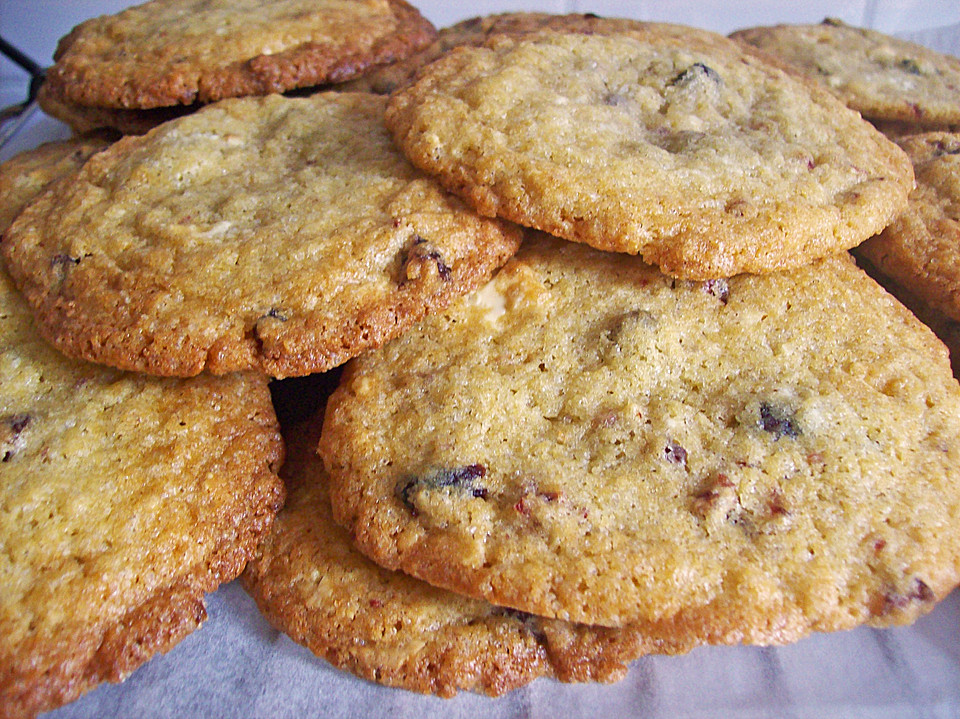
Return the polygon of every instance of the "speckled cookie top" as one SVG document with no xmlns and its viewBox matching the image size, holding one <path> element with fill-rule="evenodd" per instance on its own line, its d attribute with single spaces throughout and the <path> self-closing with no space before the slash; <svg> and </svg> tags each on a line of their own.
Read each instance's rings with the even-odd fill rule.
<svg viewBox="0 0 960 719">
<path fill-rule="evenodd" d="M 197 0 L 153 0 L 112 15 L 101 16 L 82 23 L 60 41 L 46 79 L 57 86 L 68 101 L 81 105 L 142 109 L 215 100 L 244 95 L 273 93 L 352 78 L 371 65 L 393 61 L 431 42 L 436 30 L 411 6 L 402 0 Z"/>
<path fill-rule="evenodd" d="M 847 104 L 871 119 L 902 122 L 918 129 L 960 129 L 960 59 L 873 30 L 850 26 L 836 20 L 828 19 L 817 25 L 782 25 L 746 29 L 735 32 L 730 36 L 755 46 L 788 63 L 836 94 Z"/>
<path fill-rule="evenodd" d="M 4 232 L 29 202 L 33 200 L 54 180 L 79 170 L 89 157 L 110 145 L 113 138 L 105 134 L 95 134 L 62 141 L 52 141 L 17 155 L 0 165 L 0 235 Z"/>
<path fill-rule="evenodd" d="M 638 262 L 564 242 L 529 241 L 484 290 L 392 343 L 351 363 L 328 406 L 319 450 L 330 473 L 334 514 L 374 560 L 448 588 L 534 613 L 608 625 L 669 619 L 708 635 L 760 643 L 788 641 L 811 631 L 908 621 L 957 584 L 960 553 L 960 390 L 950 372 L 944 347 L 844 254 L 788 272 L 704 282 L 675 281 Z"/>
<path fill-rule="evenodd" d="M 908 208 L 885 230 L 859 247 L 857 252 L 868 259 L 881 272 L 907 288 L 929 307 L 955 320 L 960 320 L 960 135 L 948 133 L 927 133 L 902 137 L 898 141 L 913 161 L 918 187 L 911 193 Z"/>
<path fill-rule="evenodd" d="M 385 99 L 367 94 L 331 93 L 296 100 L 276 96 L 228 100 L 164 125 L 142 137 L 127 137 L 86 164 L 77 177 L 56 186 L 30 206 L 7 233 L 3 248 L 12 273 L 36 311 L 41 331 L 66 353 L 115 366 L 164 375 L 190 376 L 206 369 L 217 374 L 252 367 L 275 376 L 308 374 L 328 369 L 402 331 L 425 313 L 482 283 L 517 247 L 520 232 L 502 222 L 481 218 L 404 160 L 381 124 Z"/>
<path fill-rule="evenodd" d="M 285 430 L 288 452 L 283 474 L 289 493 L 288 502 L 242 579 L 271 623 L 335 665 L 369 680 L 448 697 L 463 689 L 497 696 L 542 676 L 553 676 L 564 681 L 613 681 L 626 673 L 625 662 L 650 652 L 674 653 L 693 646 L 689 638 L 671 636 L 671 628 L 651 627 L 646 631 L 606 629 L 550 620 L 499 607 L 438 589 L 411 577 L 379 567 L 354 549 L 348 533 L 334 523 L 328 496 L 328 479 L 316 450 L 322 413 L 314 421 Z"/>
<path fill-rule="evenodd" d="M 517 38 L 496 35 L 480 47 L 459 47 L 422 70 L 416 83 L 392 95 L 386 121 L 405 154 L 486 215 L 497 215 L 602 249 L 639 254 L 671 275 L 702 279 L 795 266 L 857 244 L 884 227 L 904 205 L 913 180 L 908 158 L 897 147 L 826 92 L 774 68 L 726 38 L 680 26 L 636 23 L 633 30 L 587 33 L 544 32 Z"/>
<path fill-rule="evenodd" d="M 479 45 L 492 35 L 503 34 L 518 36 L 544 29 L 552 29 L 576 32 L 608 32 L 618 29 L 627 29 L 637 25 L 636 21 L 626 19 L 604 18 L 591 14 L 557 14 L 533 12 L 508 12 L 470 18 L 439 30 L 437 38 L 422 50 L 394 63 L 374 68 L 355 80 L 345 82 L 338 89 L 375 92 L 381 94 L 389 94 L 409 84 L 420 69 L 453 48 L 464 45 Z"/>
</svg>

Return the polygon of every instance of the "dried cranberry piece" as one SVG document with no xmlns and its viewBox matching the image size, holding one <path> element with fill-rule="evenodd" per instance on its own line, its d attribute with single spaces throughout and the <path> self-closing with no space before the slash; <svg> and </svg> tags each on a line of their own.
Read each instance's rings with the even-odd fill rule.
<svg viewBox="0 0 960 719">
<path fill-rule="evenodd" d="M 673 78 L 668 84 L 671 86 L 686 86 L 704 79 L 708 80 L 717 85 L 722 84 L 722 80 L 719 74 L 714 70 L 703 63 L 696 62 Z"/>
<path fill-rule="evenodd" d="M 722 278 L 708 280 L 703 283 L 703 287 L 707 294 L 717 298 L 722 304 L 727 305 L 729 298 L 729 284 L 727 280 Z"/>
<path fill-rule="evenodd" d="M 24 447 L 24 442 L 20 435 L 32 421 L 32 417 L 28 414 L 22 413 L 18 413 L 6 417 L 2 420 L 4 425 L 0 425 L 0 450 L 3 453 L 0 461 L 5 462 L 10 461 L 17 452 Z"/>
<path fill-rule="evenodd" d="M 683 447 L 671 439 L 664 448 L 664 455 L 666 460 L 671 463 L 685 466 L 687 459 L 687 452 L 684 447 Z"/>
<path fill-rule="evenodd" d="M 761 403 L 760 408 L 760 420 L 759 425 L 761 429 L 774 435 L 775 441 L 785 436 L 795 438 L 799 436 L 800 430 L 796 423 L 796 419 L 788 416 L 785 410 L 766 403 Z"/>
<path fill-rule="evenodd" d="M 479 463 L 450 469 L 442 469 L 431 475 L 423 477 L 404 478 L 397 486 L 397 496 L 410 511 L 417 515 L 417 509 L 414 502 L 413 496 L 420 491 L 447 488 L 454 488 L 470 494 L 472 497 L 485 499 L 489 491 L 477 481 L 485 476 L 487 468 Z"/>
<path fill-rule="evenodd" d="M 410 280 L 420 277 L 421 271 L 418 266 L 425 260 L 435 262 L 438 276 L 443 280 L 449 280 L 452 273 L 451 267 L 447 265 L 439 249 L 431 242 L 421 236 L 416 235 L 407 255 L 404 278 Z"/>
</svg>

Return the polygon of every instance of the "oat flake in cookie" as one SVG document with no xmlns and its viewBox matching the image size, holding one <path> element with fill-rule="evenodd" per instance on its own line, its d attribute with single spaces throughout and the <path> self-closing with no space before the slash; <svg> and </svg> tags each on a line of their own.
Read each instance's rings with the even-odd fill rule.
<svg viewBox="0 0 960 719">
<path fill-rule="evenodd" d="M 638 261 L 555 240 L 529 240 L 486 288 L 384 347 L 350 362 L 327 410 L 319 450 L 329 471 L 335 516 L 374 560 L 450 589 L 537 614 L 606 625 L 670 620 L 702 641 L 780 643 L 817 631 L 911 621 L 952 589 L 960 578 L 960 393 L 943 348 L 932 333 L 842 254 L 791 271 L 705 282 L 677 281 Z"/>
<path fill-rule="evenodd" d="M 635 23 L 636 28 L 587 33 L 546 32 L 520 37 L 495 36 L 479 47 L 459 47 L 422 70 L 416 83 L 392 95 L 386 121 L 406 155 L 483 213 L 499 216 L 602 249 L 639 254 L 671 275 L 702 279 L 791 267 L 854 245 L 883 228 L 904 205 L 913 180 L 909 161 L 894 144 L 827 92 L 784 73 L 726 38 L 688 27 Z"/>
<path fill-rule="evenodd" d="M 792 66 L 834 93 L 849 106 L 880 126 L 900 134 L 925 130 L 960 130 L 960 59 L 869 29 L 850 26 L 832 18 L 815 25 L 782 25 L 744 29 L 733 33 L 731 37 L 758 47 Z"/>
<path fill-rule="evenodd" d="M 626 663 L 646 653 L 678 653 L 695 644 L 688 637 L 676 636 L 672 625 L 617 629 L 586 626 L 537 617 L 441 590 L 406 575 L 380 568 L 353 548 L 349 534 L 334 523 L 329 502 L 328 479 L 316 450 L 322 412 L 313 421 L 285 429 L 288 457 L 282 472 L 289 492 L 287 504 L 243 576 L 243 583 L 272 624 L 334 665 L 366 679 L 419 692 L 450 696 L 463 689 L 497 696 L 545 675 L 565 681 L 613 681 L 625 675 Z"/>
<path fill-rule="evenodd" d="M 367 67 L 401 58 L 431 41 L 436 33 L 432 25 L 404 0 L 153 0 L 118 13 L 94 18 L 75 27 L 58 45 L 47 79 L 69 103 L 86 106 L 138 109 L 211 102 L 229 97 L 274 93 L 348 79 L 362 73 Z"/>
<path fill-rule="evenodd" d="M 255 374 L 177 380 L 148 378 L 67 359 L 36 335 L 30 312 L 4 271 L 0 269 L 0 585 L 0 716 L 25 718 L 70 701 L 103 681 L 119 681 L 158 652 L 166 652 L 205 619 L 203 595 L 239 575 L 282 503 L 283 487 L 275 472 L 282 458 L 282 445 L 265 378 Z M 48 144 L 0 165 L 0 206 L 18 208 L 49 181 L 73 171 L 83 154 L 97 149 L 97 144 L 84 140 Z M 28 183 L 7 182 L 13 176 L 27 177 Z"/>
<path fill-rule="evenodd" d="M 3 248 L 13 276 L 35 309 L 41 332 L 65 353 L 123 368 L 164 375 L 190 376 L 205 369 L 218 374 L 253 367 L 274 376 L 302 375 L 325 370 L 398 334 L 427 313 L 479 285 L 517 249 L 520 231 L 502 222 L 481 218 L 408 163 L 393 146 L 382 122 L 385 99 L 368 94 L 330 93 L 297 100 L 275 96 L 227 100 L 161 126 L 141 137 L 128 137 L 91 159 L 74 179 L 59 184 L 31 205 L 8 231 Z"/>
</svg>

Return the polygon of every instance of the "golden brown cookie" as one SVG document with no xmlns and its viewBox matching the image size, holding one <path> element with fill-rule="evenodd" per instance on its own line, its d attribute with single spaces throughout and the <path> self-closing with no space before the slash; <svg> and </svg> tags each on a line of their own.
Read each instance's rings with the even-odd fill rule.
<svg viewBox="0 0 960 719">
<path fill-rule="evenodd" d="M 625 663 L 646 653 L 679 653 L 695 644 L 690 638 L 673 637 L 669 627 L 615 630 L 544 619 L 440 590 L 406 575 L 380 568 L 353 548 L 348 534 L 333 522 L 328 493 L 328 478 L 316 453 L 322 410 L 312 421 L 285 429 L 288 457 L 282 473 L 289 492 L 287 504 L 243 576 L 244 585 L 272 624 L 334 665 L 371 681 L 449 697 L 463 689 L 497 696 L 544 675 L 567 681 L 614 681 L 626 674 Z"/>
<path fill-rule="evenodd" d="M 792 271 L 703 282 L 673 280 L 636 260 L 554 240 L 529 240 L 486 288 L 385 346 L 352 361 L 328 406 L 319 449 L 330 475 L 334 514 L 373 560 L 449 589 L 533 613 L 604 625 L 669 621 L 709 641 L 784 642 L 818 631 L 911 621 L 960 581 L 960 391 L 938 339 L 842 253 Z"/>
<path fill-rule="evenodd" d="M 404 0 L 276 0 L 266 3 L 255 0 L 153 0 L 112 15 L 99 16 L 78 25 L 59 43 L 46 79 L 68 103 L 92 107 L 140 109 L 211 102 L 229 97 L 275 93 L 349 79 L 371 65 L 386 63 L 419 49 L 435 37 L 434 27 Z"/>
<path fill-rule="evenodd" d="M 754 46 L 787 63 L 834 93 L 846 104 L 880 126 L 900 134 L 907 130 L 960 130 L 960 58 L 943 54 L 917 44 L 868 29 L 851 26 L 829 17 L 817 25 L 782 25 L 744 29 L 733 33 L 731 37 Z"/>
<path fill-rule="evenodd" d="M 282 503 L 283 487 L 275 472 L 282 458 L 282 445 L 265 378 L 251 374 L 162 381 L 67 359 L 36 336 L 30 311 L 0 268 L 0 586 L 0 716 L 27 717 L 70 701 L 103 681 L 119 681 L 158 652 L 166 652 L 205 619 L 203 595 L 238 576 Z M 78 155 L 97 148 L 80 140 L 49 145 L 2 165 L 2 178 L 19 166 L 27 184 L 0 183 L 0 204 L 5 208 L 24 203 L 48 181 L 71 172 Z"/>
<path fill-rule="evenodd" d="M 789 268 L 852 246 L 882 229 L 904 205 L 913 180 L 908 160 L 896 146 L 825 91 L 785 73 L 726 38 L 693 28 L 638 22 L 629 30 L 619 26 L 609 32 L 579 33 L 544 32 L 520 37 L 495 36 L 479 47 L 458 47 L 420 72 L 416 83 L 392 95 L 386 122 L 406 155 L 485 215 L 496 215 L 601 249 L 636 254 L 674 276 L 702 279 Z"/>
<path fill-rule="evenodd" d="M 300 375 L 326 370 L 396 335 L 426 314 L 480 284 L 515 251 L 520 239 L 518 228 L 480 217 L 409 164 L 394 147 L 382 123 L 385 99 L 365 93 L 329 93 L 294 99 L 277 96 L 228 100 L 164 124 L 142 137 L 127 137 L 88 162 L 76 177 L 57 186 L 33 203 L 9 230 L 2 248 L 14 277 L 36 311 L 41 332 L 67 354 L 124 368 L 163 375 L 190 376 L 206 370 L 219 374 L 252 367 L 275 376 Z"/>
</svg>

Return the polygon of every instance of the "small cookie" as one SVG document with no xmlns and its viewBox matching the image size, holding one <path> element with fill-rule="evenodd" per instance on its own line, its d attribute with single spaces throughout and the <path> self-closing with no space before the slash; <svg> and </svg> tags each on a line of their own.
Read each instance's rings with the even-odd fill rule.
<svg viewBox="0 0 960 719">
<path fill-rule="evenodd" d="M 532 613 L 603 625 L 669 620 L 712 641 L 785 642 L 813 632 L 911 621 L 960 582 L 960 391 L 942 346 L 930 332 L 841 253 L 789 272 L 701 282 L 676 281 L 637 261 L 554 240 L 529 240 L 485 289 L 350 365 L 327 407 L 319 451 L 330 473 L 333 513 L 374 561 L 446 588 Z"/>
<path fill-rule="evenodd" d="M 960 321 L 960 134 L 942 133 L 927 133 L 899 138 L 898 143 L 907 153 L 913 163 L 917 185 L 910 197 L 909 205 L 889 227 L 857 248 L 854 253 L 865 258 L 897 285 L 905 287 L 926 306 L 951 319 Z"/>
<path fill-rule="evenodd" d="M 410 56 L 388 65 L 376 67 L 355 80 L 348 81 L 331 89 L 374 92 L 380 94 L 389 94 L 410 84 L 419 69 L 433 61 L 452 48 L 464 45 L 480 45 L 489 37 L 496 34 L 522 35 L 546 28 L 576 32 L 610 31 L 616 27 L 630 27 L 635 21 L 603 18 L 592 14 L 572 14 L 562 15 L 534 12 L 510 12 L 470 18 L 452 26 L 440 29 L 436 39 L 424 49 Z"/>
<path fill-rule="evenodd" d="M 4 232 L 25 207 L 41 193 L 53 180 L 73 173 L 81 167 L 89 157 L 110 145 L 114 138 L 106 132 L 46 143 L 34 149 L 22 153 L 0 164 L 0 235 Z"/>
<path fill-rule="evenodd" d="M 40 86 L 37 96 L 38 103 L 46 114 L 65 123 L 76 133 L 87 133 L 105 128 L 115 130 L 123 134 L 144 134 L 163 122 L 195 111 L 199 107 L 193 105 L 164 107 L 147 110 L 132 110 L 84 106 L 71 103 L 65 100 L 57 89 L 47 81 Z"/>
<path fill-rule="evenodd" d="M 277 377 L 321 372 L 400 333 L 426 313 L 479 285 L 517 249 L 519 229 L 479 217 L 408 163 L 394 147 L 382 123 L 385 99 L 371 94 L 329 93 L 305 98 L 264 97 L 227 100 L 161 126 L 141 137 L 128 137 L 91 159 L 75 178 L 54 187 L 31 205 L 8 231 L 2 247 L 14 277 L 36 311 L 41 332 L 68 355 L 159 375 L 191 376 L 206 369 L 217 374 L 253 367 Z"/>
<path fill-rule="evenodd" d="M 229 97 L 275 93 L 349 79 L 372 65 L 386 63 L 419 49 L 435 37 L 435 28 L 404 0 L 274 0 L 267 3 L 253 0 L 154 0 L 118 13 L 94 18 L 79 25 L 60 41 L 46 79 L 67 102 L 78 105 L 122 109 L 142 109 L 210 102 Z"/>
<path fill-rule="evenodd" d="M 466 198 L 482 214 L 499 216 L 605 250 L 638 254 L 670 275 L 702 279 L 791 267 L 854 245 L 882 229 L 904 205 L 913 181 L 909 161 L 895 145 L 829 94 L 770 65 L 724 37 L 686 27 L 636 22 L 628 32 L 621 23 L 614 31 L 589 33 L 546 32 L 515 38 L 497 35 L 480 47 L 458 47 L 423 70 L 415 84 L 392 95 L 386 119 L 399 145 L 415 164 L 438 176 L 445 186 Z"/>
<path fill-rule="evenodd" d="M 646 653 L 677 653 L 692 648 L 692 641 L 672 638 L 670 626 L 620 630 L 565 623 L 510 610 L 441 590 L 408 576 L 379 567 L 353 548 L 348 534 L 334 523 L 329 501 L 326 473 L 316 452 L 322 411 L 313 421 L 286 429 L 288 456 L 282 473 L 288 488 L 288 502 L 243 575 L 244 585 L 273 625 L 336 666 L 375 682 L 448 697 L 463 689 L 497 696 L 545 675 L 565 681 L 614 681 L 626 673 L 625 663 Z"/>
<path fill-rule="evenodd" d="M 818 25 L 782 25 L 745 29 L 732 33 L 730 37 L 757 47 L 787 63 L 834 93 L 845 103 L 871 121 L 898 129 L 900 135 L 908 126 L 914 133 L 923 130 L 960 130 L 960 59 L 937 52 L 925 47 L 872 30 L 850 26 L 838 20 L 828 18 Z"/>
<path fill-rule="evenodd" d="M 283 486 L 274 471 L 282 459 L 282 445 L 264 377 L 248 374 L 180 380 L 157 380 L 67 359 L 36 336 L 30 311 L 0 268 L 0 540 L 0 716 L 27 717 L 70 701 L 103 681 L 119 681 L 156 653 L 167 651 L 205 619 L 203 595 L 237 576 L 271 523 L 283 500 Z M 49 145 L 3 165 L 4 175 L 14 166 L 31 168 L 27 177 L 36 192 L 47 181 L 69 172 L 76 153 L 68 148 L 91 149 L 83 140 Z M 30 201 L 26 188 L 0 182 L 0 206 Z"/>
</svg>

